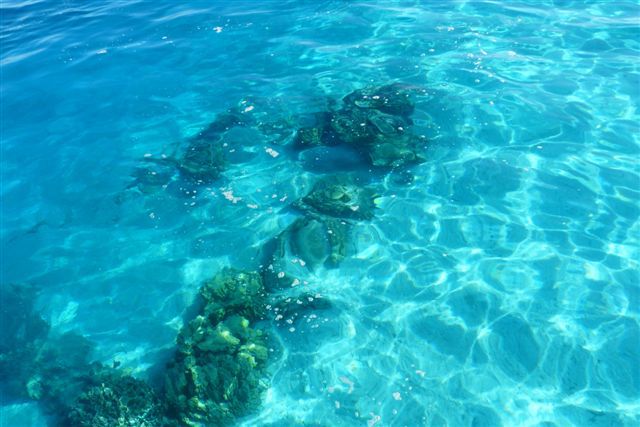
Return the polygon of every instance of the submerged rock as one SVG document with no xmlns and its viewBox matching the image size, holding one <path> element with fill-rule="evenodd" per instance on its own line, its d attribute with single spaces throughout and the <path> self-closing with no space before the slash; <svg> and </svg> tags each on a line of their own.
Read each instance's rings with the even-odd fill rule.
<svg viewBox="0 0 640 427">
<path fill-rule="evenodd" d="M 51 415 L 54 425 L 86 427 L 136 426 L 143 427 L 168 426 L 172 425 L 162 418 L 162 407 L 150 387 L 141 381 L 112 368 L 107 368 L 98 363 L 90 363 L 89 358 L 93 349 L 92 345 L 83 336 L 70 332 L 60 334 L 50 331 L 50 327 L 33 308 L 35 289 L 27 286 L 2 286 L 0 290 L 0 321 L 3 326 L 0 335 L 0 390 L 4 401 L 32 399 L 38 401 L 46 413 Z"/>
<path fill-rule="evenodd" d="M 111 369 L 107 370 L 101 368 L 100 372 L 95 373 L 91 379 L 92 385 L 77 398 L 63 424 L 71 426 L 84 427 L 151 427 L 176 425 L 164 419 L 161 403 L 153 390 L 144 382 Z"/>
<path fill-rule="evenodd" d="M 386 86 L 364 88 L 353 92 L 344 97 L 343 101 L 346 105 L 359 107 L 365 109 L 375 109 L 385 113 L 408 118 L 414 112 L 414 105 L 411 99 L 410 93 L 403 85 L 397 84 L 384 85 Z"/>
<path fill-rule="evenodd" d="M 252 123 L 252 120 L 250 115 L 241 112 L 234 108 L 217 115 L 215 120 L 205 129 L 199 133 L 196 139 L 203 140 L 217 139 L 220 134 L 224 133 L 234 127 L 239 126 L 246 126 Z"/>
<path fill-rule="evenodd" d="M 165 379 L 165 394 L 170 414 L 183 425 L 192 426 L 210 425 L 220 426 L 233 424 L 235 419 L 254 410 L 260 405 L 262 392 L 267 388 L 264 380 L 268 351 L 265 337 L 262 331 L 250 325 L 262 317 L 264 310 L 264 290 L 260 276 L 256 273 L 225 269 L 204 285 L 201 291 L 204 306 L 199 315 L 182 328 L 178 337 L 178 349 L 174 360 L 169 364 Z"/>
<path fill-rule="evenodd" d="M 147 162 L 148 164 L 143 167 L 137 167 L 132 174 L 133 180 L 126 189 L 134 188 L 144 194 L 153 194 L 158 192 L 164 190 L 175 174 L 175 170 L 169 163 Z"/>
<path fill-rule="evenodd" d="M 214 323 L 219 321 L 230 315 L 238 314 L 248 318 L 252 321 L 260 320 L 264 312 L 265 294 L 261 276 L 256 272 L 248 272 L 225 268 L 210 280 L 205 283 L 199 291 L 204 303 L 203 313 Z"/>
<path fill-rule="evenodd" d="M 371 115 L 371 110 L 365 110 L 357 108 L 344 108 L 332 113 L 329 124 L 331 132 L 333 132 L 340 141 L 357 146 L 366 146 L 371 139 L 375 136 L 377 130 L 369 120 Z"/>
<path fill-rule="evenodd" d="M 421 152 L 421 140 L 414 135 L 409 134 L 405 135 L 399 135 L 392 137 L 376 137 L 375 142 L 368 148 L 368 155 L 373 166 L 394 167 L 424 162 L 425 159 Z"/>
<path fill-rule="evenodd" d="M 298 129 L 296 136 L 295 143 L 298 148 L 310 148 L 325 145 L 325 140 L 323 140 L 323 134 L 325 133 L 325 129 L 322 127 L 307 127 Z"/>
<path fill-rule="evenodd" d="M 350 246 L 351 224 L 341 219 L 312 214 L 308 214 L 298 219 L 267 245 L 265 256 L 263 274 L 265 285 L 269 290 L 282 289 L 295 286 L 306 281 L 306 277 L 320 267 L 336 268 L 347 255 Z"/>
<path fill-rule="evenodd" d="M 329 267 L 335 267 L 346 256 L 346 252 L 349 229 L 349 224 L 343 221 L 331 218 L 309 215 L 295 221 L 284 233 L 283 238 L 288 240 L 293 256 L 300 260 L 312 270 L 322 265 Z"/>
<path fill-rule="evenodd" d="M 220 177 L 226 166 L 226 162 L 222 145 L 220 141 L 207 141 L 199 139 L 191 143 L 187 148 L 182 157 L 179 158 L 177 163 L 180 171 L 184 176 L 193 179 L 201 180 L 205 182 L 213 181 Z"/>
<path fill-rule="evenodd" d="M 133 180 L 126 189 L 135 188 L 144 194 L 151 194 L 165 188 L 168 183 L 172 180 L 177 169 L 185 180 L 204 182 L 211 182 L 217 180 L 227 167 L 228 161 L 224 147 L 224 137 L 227 132 L 235 127 L 247 125 L 253 123 L 251 116 L 235 109 L 231 109 L 216 116 L 215 120 L 206 128 L 190 140 L 182 153 L 158 158 L 145 157 L 146 166 L 137 168 L 132 174 Z M 233 160 L 237 160 L 239 154 Z"/>
<path fill-rule="evenodd" d="M 299 209 L 339 218 L 363 219 L 368 220 L 373 218 L 375 207 L 375 199 L 376 195 L 372 189 L 356 185 L 353 179 L 345 175 L 336 175 L 323 178 L 316 183 L 310 193 L 305 196 L 293 205 Z"/>
<path fill-rule="evenodd" d="M 315 126 L 299 129 L 295 144 L 297 148 L 303 149 L 333 145 L 341 143 L 352 146 L 369 159 L 371 165 L 382 167 L 397 167 L 424 161 L 420 139 L 411 130 L 412 123 L 410 116 L 414 110 L 414 105 L 411 99 L 410 92 L 400 85 L 394 84 L 385 86 L 365 88 L 355 91 L 343 97 L 343 107 L 318 116 L 325 120 L 318 120 Z"/>
<path fill-rule="evenodd" d="M 355 179 L 348 175 L 333 175 L 319 180 L 308 194 L 292 204 L 305 215 L 299 218 L 263 247 L 263 275 L 265 286 L 270 290 L 290 288 L 306 282 L 307 276 L 320 267 L 335 268 L 345 259 L 351 249 L 353 220 L 371 220 L 375 212 L 375 192 L 370 188 L 358 185 Z"/>
</svg>

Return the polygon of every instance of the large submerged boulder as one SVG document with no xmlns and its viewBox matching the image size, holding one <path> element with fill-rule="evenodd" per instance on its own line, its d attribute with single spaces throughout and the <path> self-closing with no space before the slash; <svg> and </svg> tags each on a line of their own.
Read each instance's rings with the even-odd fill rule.
<svg viewBox="0 0 640 427">
<path fill-rule="evenodd" d="M 352 250 L 352 229 L 356 220 L 371 220 L 375 213 L 375 192 L 370 188 L 358 184 L 355 178 L 348 175 L 334 175 L 319 179 L 308 194 L 292 204 L 305 215 L 296 220 L 263 248 L 263 274 L 265 286 L 270 290 L 284 289 L 296 286 L 304 282 L 321 267 L 328 268 L 337 268 Z"/>
<path fill-rule="evenodd" d="M 254 328 L 253 323 L 261 319 L 265 309 L 265 293 L 260 274 L 232 269 L 225 269 L 202 287 L 201 294 L 204 305 L 199 315 L 182 328 L 177 340 L 178 344 L 176 356 L 168 367 L 165 379 L 165 394 L 170 414 L 185 426 L 232 425 L 236 419 L 256 409 L 261 401 L 261 394 L 266 389 L 265 371 L 268 354 L 266 338 L 262 330 Z"/>
<path fill-rule="evenodd" d="M 414 110 L 410 91 L 400 84 L 392 84 L 378 87 L 370 87 L 357 90 L 345 96 L 342 101 L 342 107 L 319 115 L 315 125 L 299 129 L 294 146 L 300 149 L 334 145 L 341 143 L 353 146 L 368 159 L 371 165 L 390 168 L 419 163 L 425 160 L 421 150 L 425 141 L 412 132 L 413 123 L 410 117 Z"/>
<path fill-rule="evenodd" d="M 304 212 L 313 212 L 318 214 L 327 215 L 338 218 L 345 218 L 363 220 L 369 220 L 373 218 L 375 207 L 375 194 L 373 190 L 367 187 L 357 185 L 354 179 L 346 175 L 334 175 L 320 179 L 308 194 L 298 201 L 294 203 L 296 207 Z"/>
<path fill-rule="evenodd" d="M 265 285 L 269 290 L 283 289 L 296 286 L 305 281 L 308 275 L 316 271 L 319 267 L 332 268 L 337 268 L 347 255 L 350 247 L 350 234 L 352 225 L 344 220 L 321 215 L 308 214 L 295 221 L 266 246 L 263 274 Z"/>
<path fill-rule="evenodd" d="M 182 156 L 178 160 L 178 167 L 181 173 L 187 178 L 209 182 L 218 179 L 227 165 L 222 144 L 218 139 L 213 141 L 198 139 L 189 145 Z"/>
</svg>

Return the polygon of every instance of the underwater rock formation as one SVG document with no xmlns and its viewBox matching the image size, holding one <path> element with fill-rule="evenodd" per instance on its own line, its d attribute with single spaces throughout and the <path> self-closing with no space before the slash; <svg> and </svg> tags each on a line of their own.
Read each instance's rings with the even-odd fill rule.
<svg viewBox="0 0 640 427">
<path fill-rule="evenodd" d="M 158 192 L 164 189 L 171 180 L 175 172 L 172 165 L 147 162 L 149 163 L 144 167 L 138 166 L 131 175 L 133 180 L 127 187 L 127 189 L 135 188 L 143 194 L 150 195 Z"/>
<path fill-rule="evenodd" d="M 237 108 L 233 108 L 223 113 L 219 114 L 211 124 L 198 135 L 197 139 L 202 140 L 208 140 L 217 138 L 221 134 L 237 126 L 246 126 L 252 123 L 251 116 L 241 112 Z"/>
<path fill-rule="evenodd" d="M 373 190 L 367 187 L 358 186 L 351 177 L 343 175 L 335 175 L 320 179 L 314 186 L 311 192 L 298 201 L 293 205 L 304 212 L 312 212 L 323 215 L 327 215 L 338 218 L 344 218 L 368 220 L 372 219 L 374 215 L 375 205 L 375 194 Z"/>
<path fill-rule="evenodd" d="M 262 392 L 267 388 L 264 379 L 268 354 L 266 338 L 261 330 L 254 328 L 252 324 L 263 318 L 265 307 L 265 293 L 260 274 L 253 272 L 245 272 L 233 269 L 225 269 L 202 287 L 200 295 L 203 301 L 203 307 L 199 315 L 182 328 L 177 340 L 178 344 L 176 358 L 169 364 L 165 380 L 165 394 L 170 414 L 183 425 L 192 426 L 209 425 L 214 426 L 231 425 L 236 418 L 247 414 L 259 406 Z"/>
<path fill-rule="evenodd" d="M 182 157 L 177 160 L 177 166 L 182 175 L 190 179 L 199 180 L 205 182 L 210 182 L 219 178 L 226 166 L 226 161 L 221 141 L 210 141 L 198 139 L 188 146 Z"/>
<path fill-rule="evenodd" d="M 282 289 L 300 284 L 305 276 L 320 266 L 330 268 L 337 267 L 346 256 L 348 251 L 350 231 L 351 225 L 344 220 L 312 214 L 308 214 L 293 223 L 264 248 L 265 256 L 263 274 L 265 285 L 268 290 Z"/>
<path fill-rule="evenodd" d="M 245 126 L 251 122 L 249 116 L 239 112 L 234 109 L 228 111 L 217 116 L 215 120 L 204 130 L 197 135 L 189 144 L 182 155 L 176 159 L 176 164 L 181 174 L 184 178 L 205 182 L 211 182 L 218 179 L 227 166 L 222 135 L 235 126 Z"/>
<path fill-rule="evenodd" d="M 85 391 L 74 401 L 63 424 L 71 426 L 84 427 L 151 427 L 176 425 L 163 417 L 163 408 L 154 391 L 144 382 L 114 370 L 97 367 L 96 371 L 89 377 L 91 385 L 86 386 Z"/>
<path fill-rule="evenodd" d="M 132 174 L 133 181 L 128 185 L 127 189 L 135 188 L 144 194 L 152 194 L 166 187 L 178 171 L 180 176 L 183 180 L 201 183 L 209 183 L 218 179 L 228 166 L 228 161 L 225 152 L 224 134 L 233 128 L 239 126 L 247 126 L 253 122 L 250 116 L 234 108 L 218 115 L 210 125 L 193 138 L 189 142 L 180 155 L 163 156 L 162 158 L 145 157 L 143 160 L 146 165 L 137 167 Z"/>
<path fill-rule="evenodd" d="M 386 85 L 386 86 L 366 88 L 354 91 L 343 98 L 343 108 L 316 115 L 316 125 L 299 129 L 294 144 L 295 148 L 302 149 L 344 143 L 355 147 L 368 158 L 372 165 L 383 167 L 396 167 L 425 161 L 420 149 L 425 142 L 411 131 L 412 122 L 410 116 L 415 109 L 408 90 L 397 84 Z"/>
<path fill-rule="evenodd" d="M 343 98 L 343 103 L 365 109 L 375 109 L 387 114 L 408 118 L 414 112 L 414 105 L 411 99 L 409 92 L 404 89 L 402 85 L 396 84 L 384 85 L 386 86 L 364 88 L 353 92 Z"/>
<path fill-rule="evenodd" d="M 36 292 L 33 287 L 12 285 L 0 287 L 0 322 L 3 326 L 0 332 L 0 389 L 3 399 L 18 401 L 30 399 L 38 401 L 46 413 L 52 416 L 55 425 L 85 427 L 138 426 L 142 427 L 171 426 L 162 416 L 161 407 L 151 388 L 141 381 L 114 369 L 105 367 L 98 363 L 89 363 L 89 357 L 94 347 L 85 338 L 72 332 L 57 334 L 51 331 L 49 325 L 34 309 L 33 305 Z"/>
<path fill-rule="evenodd" d="M 369 220 L 373 218 L 375 209 L 375 194 L 372 189 L 357 184 L 355 179 L 347 175 L 335 175 L 321 178 L 306 196 L 292 204 L 305 215 L 294 222 L 263 248 L 263 275 L 266 287 L 270 290 L 288 288 L 302 283 L 307 275 L 321 266 L 328 268 L 338 267 L 348 254 L 351 246 L 351 232 L 354 220 Z"/>
</svg>

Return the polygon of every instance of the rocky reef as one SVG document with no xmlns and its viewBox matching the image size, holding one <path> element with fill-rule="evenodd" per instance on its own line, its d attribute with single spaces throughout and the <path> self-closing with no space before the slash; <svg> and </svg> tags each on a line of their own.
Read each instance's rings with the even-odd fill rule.
<svg viewBox="0 0 640 427">
<path fill-rule="evenodd" d="M 0 381 L 3 399 L 14 401 L 37 400 L 55 425 L 77 427 L 137 426 L 141 427 L 172 426 L 171 422 L 162 416 L 162 407 L 153 390 L 143 382 L 117 369 L 88 361 L 94 347 L 85 338 L 72 332 L 58 334 L 50 330 L 50 326 L 34 309 L 35 288 L 24 285 L 0 286 L 0 299 L 4 302 L 0 308 L 0 322 L 3 326 L 0 347 Z"/>
<path fill-rule="evenodd" d="M 88 383 L 83 391 L 75 400 L 62 424 L 81 427 L 135 427 L 178 426 L 173 421 L 166 419 L 163 415 L 163 409 L 160 401 L 152 388 L 144 382 L 113 369 L 96 366 L 93 372 L 87 378 Z"/>
<path fill-rule="evenodd" d="M 410 91 L 398 83 L 377 87 L 369 87 L 351 92 L 342 99 L 342 108 L 316 115 L 316 125 L 298 129 L 294 145 L 299 149 L 303 149 L 325 145 L 348 144 L 358 149 L 369 161 L 372 166 L 391 168 L 423 162 L 425 159 L 422 152 L 426 141 L 412 132 L 413 123 L 410 117 L 414 110 Z"/>
<path fill-rule="evenodd" d="M 157 158 L 151 156 L 143 158 L 143 164 L 137 167 L 132 174 L 132 180 L 126 189 L 136 189 L 143 194 L 152 194 L 164 188 L 174 179 L 199 184 L 211 183 L 219 179 L 228 166 L 224 137 L 227 132 L 235 127 L 247 126 L 253 122 L 250 116 L 242 112 L 237 107 L 220 114 L 203 130 L 192 138 L 185 144 L 180 144 L 180 151 L 169 156 L 164 156 Z"/>
<path fill-rule="evenodd" d="M 232 109 L 217 116 L 215 120 L 205 129 L 190 141 L 183 153 L 176 160 L 177 166 L 182 176 L 187 179 L 205 182 L 211 182 L 218 179 L 227 166 L 223 137 L 224 133 L 236 126 L 245 126 L 250 123 L 249 117 L 235 109 Z"/>
<path fill-rule="evenodd" d="M 0 392 L 11 401 L 37 400 L 58 425 L 83 427 L 226 426 L 256 410 L 268 385 L 267 363 L 274 346 L 262 323 L 269 313 L 276 326 L 286 326 L 334 308 L 332 300 L 298 285 L 311 283 L 320 268 L 337 268 L 351 252 L 353 229 L 359 221 L 371 221 L 376 213 L 376 192 L 350 170 L 350 174 L 330 174 L 319 177 L 309 192 L 291 205 L 299 216 L 263 247 L 263 257 L 259 272 L 225 268 L 201 287 L 194 317 L 188 320 L 177 336 L 175 353 L 164 370 L 163 386 L 160 392 L 123 370 L 91 361 L 93 346 L 83 336 L 73 333 L 56 333 L 34 309 L 35 289 L 25 286 L 5 286 L 0 288 L 3 304 L 0 309 L 3 328 L 0 332 Z M 166 188 L 168 183 L 198 185 L 213 182 L 221 177 L 228 165 L 225 135 L 233 127 L 251 125 L 283 142 L 291 137 L 297 150 L 346 150 L 368 171 L 373 166 L 391 169 L 423 161 L 424 140 L 413 133 L 411 116 L 414 110 L 411 92 L 401 85 L 392 84 L 353 91 L 323 112 L 314 115 L 315 124 L 297 129 L 294 137 L 289 122 L 255 123 L 249 115 L 234 109 L 221 114 L 205 129 L 186 143 L 172 156 L 146 159 L 133 173 L 134 180 L 129 187 L 145 194 L 153 194 Z"/>
<path fill-rule="evenodd" d="M 292 145 L 297 150 L 343 145 L 356 152 L 361 162 L 364 158 L 369 165 L 386 169 L 390 169 L 423 162 L 426 139 L 413 133 L 411 116 L 414 110 L 411 89 L 398 83 L 355 90 L 343 97 L 338 107 L 336 102 L 329 103 L 328 110 L 313 114 L 312 125 L 299 127 L 295 132 Z M 142 194 L 153 194 L 178 176 L 183 181 L 205 184 L 218 180 L 227 168 L 229 163 L 228 155 L 230 151 L 225 142 L 225 133 L 236 127 L 253 126 L 269 139 L 275 138 L 279 144 L 290 138 L 296 122 L 290 118 L 256 122 L 249 113 L 236 107 L 218 115 L 212 123 L 185 144 L 181 144 L 178 153 L 160 158 L 146 157 L 143 165 L 139 166 L 132 175 L 133 179 L 128 188 L 138 189 Z"/>
<path fill-rule="evenodd" d="M 255 325 L 264 315 L 266 297 L 260 274 L 253 272 L 246 272 L 233 269 L 224 269 L 201 288 L 202 311 L 180 331 L 177 341 L 177 353 L 168 367 L 165 380 L 165 396 L 170 415 L 179 421 L 180 425 L 193 426 L 210 425 L 220 426 L 232 424 L 235 419 L 251 412 L 260 405 L 262 393 L 266 388 L 267 337 Z"/>
<path fill-rule="evenodd" d="M 370 188 L 358 185 L 355 179 L 348 175 L 330 175 L 317 181 L 310 192 L 300 200 L 294 203 L 294 206 L 304 212 L 312 213 L 320 215 L 327 215 L 336 218 L 341 218 L 361 220 L 371 220 L 374 216 L 376 193 Z"/>
<path fill-rule="evenodd" d="M 335 268 L 347 257 L 351 247 L 351 231 L 355 220 L 369 220 L 374 217 L 376 194 L 371 188 L 361 185 L 350 175 L 332 175 L 319 179 L 309 193 L 292 205 L 304 214 L 264 247 L 263 275 L 267 289 L 271 290 L 287 288 L 301 283 L 309 273 L 315 271 L 318 267 Z"/>
</svg>

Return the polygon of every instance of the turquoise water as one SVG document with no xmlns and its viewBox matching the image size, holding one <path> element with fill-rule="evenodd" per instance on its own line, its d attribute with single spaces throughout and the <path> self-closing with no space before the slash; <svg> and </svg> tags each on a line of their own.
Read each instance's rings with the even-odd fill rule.
<svg viewBox="0 0 640 427">
<path fill-rule="evenodd" d="M 40 289 L 34 306 L 54 331 L 82 334 L 94 345 L 92 360 L 124 369 L 149 382 L 167 359 L 201 284 L 225 266 L 258 270 L 262 247 L 301 216 L 289 205 L 309 192 L 319 178 L 337 172 L 354 172 L 377 193 L 375 218 L 355 222 L 348 255 L 338 268 L 308 268 L 300 285 L 278 295 L 295 297 L 300 290 L 329 301 L 331 307 L 311 311 L 294 319 L 280 319 L 270 310 L 262 326 L 275 337 L 266 390 L 259 410 L 237 421 L 242 426 L 633 426 L 640 423 L 640 248 L 640 128 L 640 8 L 635 1 L 376 1 L 152 2 L 6 1 L 1 3 L 2 284 L 33 284 Z M 299 152 L 291 148 L 295 130 L 354 90 L 394 83 L 410 88 L 414 104 L 413 132 L 425 140 L 425 163 L 388 170 L 374 168 L 342 146 Z M 234 106 L 254 122 L 224 134 L 229 166 L 215 182 L 187 184 L 174 175 L 167 186 L 139 191 L 131 177 L 146 160 L 173 156 L 218 116 Z M 2 426 L 47 426 L 46 410 L 38 402 L 3 396 Z"/>
</svg>

